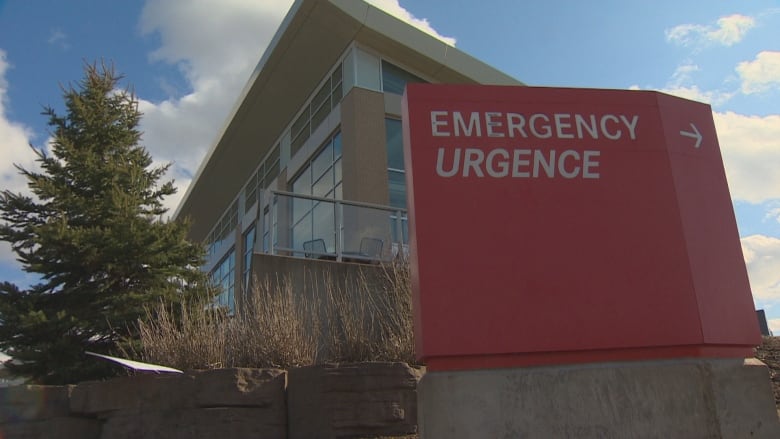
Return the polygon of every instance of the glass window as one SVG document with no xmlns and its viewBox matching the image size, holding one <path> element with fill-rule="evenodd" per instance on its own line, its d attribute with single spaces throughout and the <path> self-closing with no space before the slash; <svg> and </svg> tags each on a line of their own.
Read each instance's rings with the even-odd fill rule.
<svg viewBox="0 0 780 439">
<path fill-rule="evenodd" d="M 207 238 L 207 244 L 209 255 L 213 255 L 218 249 L 223 242 L 235 228 L 237 221 L 237 204 L 238 200 L 235 200 L 223 214 L 212 229 Z"/>
<path fill-rule="evenodd" d="M 251 280 L 252 267 L 251 266 L 256 234 L 256 228 L 253 224 L 245 233 L 243 243 L 244 247 L 243 270 L 244 290 L 247 291 Z"/>
<path fill-rule="evenodd" d="M 342 64 L 339 62 L 329 77 L 326 78 L 321 86 L 314 94 L 304 110 L 293 123 L 290 129 L 291 145 L 291 155 L 294 155 L 303 145 L 310 136 L 326 118 L 342 98 L 343 93 L 342 88 Z"/>
<path fill-rule="evenodd" d="M 299 194 L 323 198 L 332 198 L 341 199 L 341 142 L 340 133 L 336 133 L 333 137 L 326 142 L 315 156 L 292 183 L 292 192 Z M 314 239 L 323 239 L 329 252 L 335 251 L 335 209 L 333 203 L 302 198 L 294 198 L 292 204 L 292 236 L 293 248 L 301 250 L 304 242 Z"/>
<path fill-rule="evenodd" d="M 309 119 L 309 108 L 306 106 L 306 110 L 302 112 L 292 125 L 291 130 L 291 137 L 295 138 L 304 131 L 304 128 L 308 125 Z"/>
<path fill-rule="evenodd" d="M 318 197 L 326 197 L 332 190 L 334 186 L 334 175 L 333 168 L 329 167 L 325 172 L 312 186 L 312 195 Z"/>
<path fill-rule="evenodd" d="M 398 208 L 406 208 L 407 204 L 405 173 L 402 171 L 388 170 L 389 194 L 389 202 L 390 206 Z"/>
<path fill-rule="evenodd" d="M 385 119 L 386 131 L 386 142 L 388 162 L 388 168 L 402 171 L 406 168 L 404 166 L 403 147 L 402 124 L 400 120 L 388 118 Z"/>
<path fill-rule="evenodd" d="M 385 119 L 386 133 L 386 143 L 388 166 L 389 200 L 391 207 L 406 208 L 406 190 L 405 173 L 403 153 L 402 128 L 400 120 L 387 118 Z"/>
<path fill-rule="evenodd" d="M 270 207 L 265 207 L 263 214 L 263 229 L 262 227 L 263 232 L 262 249 L 264 253 L 270 253 L 270 233 L 271 229 L 270 216 Z"/>
<path fill-rule="evenodd" d="M 383 91 L 385 92 L 397 94 L 403 94 L 405 85 L 408 83 L 415 83 L 428 82 L 398 67 L 383 60 L 381 64 L 382 70 L 382 83 Z"/>
<path fill-rule="evenodd" d="M 317 180 L 324 172 L 332 167 L 333 161 L 333 141 L 327 142 L 318 155 L 314 159 L 311 164 L 312 172 L 312 176 L 314 180 Z"/>
<path fill-rule="evenodd" d="M 323 84 L 317 92 L 312 99 L 311 104 L 311 108 L 313 112 L 317 110 L 329 99 L 331 92 L 331 88 L 330 79 Z"/>
<path fill-rule="evenodd" d="M 211 279 L 213 284 L 221 287 L 221 292 L 215 299 L 215 304 L 219 306 L 227 308 L 231 314 L 235 311 L 235 249 L 232 249 L 214 269 L 211 273 Z"/>
<path fill-rule="evenodd" d="M 265 208 L 263 214 L 263 225 L 262 250 L 266 253 L 270 253 L 272 249 L 271 246 L 273 244 L 275 247 L 278 243 L 278 235 L 276 227 L 277 225 L 277 204 L 275 196 L 272 205 Z M 271 236 L 273 235 L 274 242 L 271 243 Z"/>
<path fill-rule="evenodd" d="M 268 155 L 265 160 L 261 162 L 258 168 L 249 180 L 244 188 L 244 194 L 245 212 L 248 212 L 251 207 L 257 202 L 257 191 L 270 188 L 271 182 L 279 175 L 279 143 L 268 153 Z"/>
</svg>

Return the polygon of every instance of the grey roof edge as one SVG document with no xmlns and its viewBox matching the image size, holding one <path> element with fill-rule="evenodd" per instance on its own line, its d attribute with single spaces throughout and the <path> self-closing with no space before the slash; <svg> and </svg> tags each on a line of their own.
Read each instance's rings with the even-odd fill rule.
<svg viewBox="0 0 780 439">
<path fill-rule="evenodd" d="M 327 0 L 333 5 L 366 27 L 419 53 L 424 56 L 441 64 L 443 68 L 448 68 L 471 78 L 480 83 L 498 85 L 526 85 L 511 76 L 483 62 L 461 50 L 422 30 L 396 17 L 373 5 L 363 1 L 347 0 Z"/>
</svg>

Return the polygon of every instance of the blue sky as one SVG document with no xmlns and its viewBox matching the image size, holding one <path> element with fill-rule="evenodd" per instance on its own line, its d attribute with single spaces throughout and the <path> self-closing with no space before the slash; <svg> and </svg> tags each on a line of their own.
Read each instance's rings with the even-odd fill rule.
<svg viewBox="0 0 780 439">
<path fill-rule="evenodd" d="M 552 0 L 546 2 L 422 0 L 371 0 L 393 14 L 455 41 L 457 47 L 530 85 L 656 89 L 712 104 L 756 305 L 766 310 L 775 333 L 780 333 L 780 80 L 780 5 L 774 0 L 700 2 L 692 0 L 625 1 L 606 0 L 595 2 Z M 292 0 L 157 0 L 114 2 L 95 0 L 0 0 L 0 187 L 22 192 L 24 185 L 11 164 L 33 165 L 27 142 L 45 146 L 48 136 L 41 110 L 43 104 L 61 108 L 61 86 L 81 78 L 83 62 L 104 58 L 113 62 L 142 101 L 144 144 L 160 163 L 172 161 L 171 175 L 182 194 Z M 0 279 L 25 284 L 32 279 L 20 271 L 7 244 L 0 242 Z M 178 203 L 178 197 L 167 200 L 172 208 Z"/>
</svg>

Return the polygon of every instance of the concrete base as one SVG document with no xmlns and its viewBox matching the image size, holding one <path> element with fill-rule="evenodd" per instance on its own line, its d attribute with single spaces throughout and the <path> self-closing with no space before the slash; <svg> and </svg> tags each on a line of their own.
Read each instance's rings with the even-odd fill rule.
<svg viewBox="0 0 780 439">
<path fill-rule="evenodd" d="M 780 424 L 774 402 L 767 367 L 758 360 L 710 359 L 675 360 L 469 371 L 427 372 L 418 386 L 419 427 L 422 439 L 497 438 L 780 438 Z"/>
</svg>

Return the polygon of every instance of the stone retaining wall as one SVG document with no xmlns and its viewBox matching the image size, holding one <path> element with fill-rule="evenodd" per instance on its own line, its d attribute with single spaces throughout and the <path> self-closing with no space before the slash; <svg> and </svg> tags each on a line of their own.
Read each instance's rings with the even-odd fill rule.
<svg viewBox="0 0 780 439">
<path fill-rule="evenodd" d="M 416 388 L 421 372 L 402 363 L 363 363 L 361 364 L 315 366 L 292 370 L 234 368 L 206 371 L 191 371 L 184 374 L 139 375 L 98 382 L 87 382 L 72 386 L 19 386 L 0 389 L 0 439 L 132 439 L 269 438 L 306 438 L 369 437 L 413 434 L 417 432 Z"/>
</svg>

